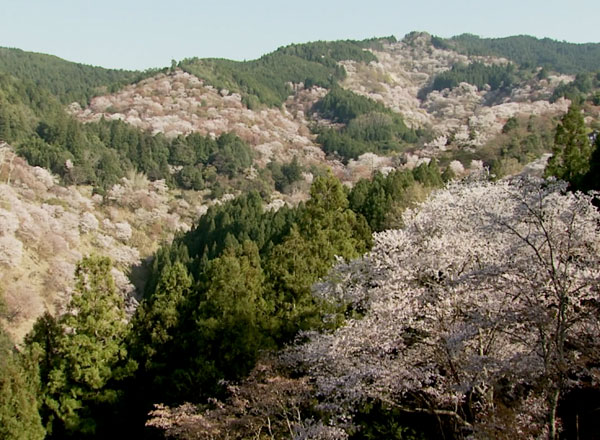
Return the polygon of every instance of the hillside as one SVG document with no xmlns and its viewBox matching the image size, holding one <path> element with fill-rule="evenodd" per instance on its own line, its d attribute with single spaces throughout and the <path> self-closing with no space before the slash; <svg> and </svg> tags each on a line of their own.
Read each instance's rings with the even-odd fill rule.
<svg viewBox="0 0 600 440">
<path fill-rule="evenodd" d="M 573 81 L 573 77 L 552 73 L 541 79 L 529 71 L 516 69 L 514 84 L 495 90 L 459 81 L 454 88 L 438 90 L 429 89 L 434 80 L 457 65 L 466 65 L 473 62 L 486 66 L 506 66 L 509 60 L 492 56 L 470 57 L 449 49 L 437 48 L 431 35 L 413 33 L 401 41 L 378 40 L 368 52 L 373 59 L 339 61 L 345 72 L 340 83 L 345 89 L 376 101 L 400 116 L 408 126 L 420 131 L 421 135 L 407 142 L 400 140 L 399 154 L 387 155 L 398 163 L 441 158 L 447 163 L 458 158 L 468 168 L 468 158 L 489 162 L 489 155 L 477 153 L 501 134 L 503 128 L 508 119 L 537 117 L 542 123 L 566 112 L 570 101 L 563 99 L 551 99 L 560 85 Z M 123 120 L 154 133 L 161 132 L 171 137 L 192 132 L 215 135 L 231 130 L 256 149 L 259 167 L 271 161 L 287 160 L 295 155 L 305 164 L 324 163 L 335 168 L 337 176 L 353 182 L 353 168 L 363 167 L 355 161 L 361 153 L 381 151 L 372 143 L 362 143 L 351 156 L 341 158 L 348 162 L 345 172 L 336 162 L 324 159 L 315 136 L 315 127 L 328 126 L 333 122 L 317 112 L 318 105 L 327 93 L 327 89 L 299 81 L 285 69 L 279 73 L 279 84 L 286 80 L 289 97 L 279 106 L 251 110 L 245 105 L 249 95 L 231 80 L 220 83 L 214 79 L 218 69 L 209 75 L 200 68 L 201 78 L 179 70 L 129 86 L 118 93 L 94 98 L 88 108 L 71 107 L 71 112 L 83 121 L 93 121 L 102 118 Z M 189 72 L 195 72 L 191 67 L 201 61 L 185 61 L 179 64 Z M 393 165 L 393 161 L 383 158 L 371 162 L 385 167 Z M 233 89 L 215 88 L 214 84 L 225 84 Z M 281 56 L 282 48 L 271 57 Z M 358 137 L 362 136 L 366 128 L 361 128 Z M 324 151 L 336 150 L 331 146 Z"/>
<path fill-rule="evenodd" d="M 149 182 L 145 176 L 133 175 L 114 186 L 104 197 L 93 193 L 91 187 L 59 185 L 58 178 L 42 168 L 29 166 L 23 159 L 15 155 L 9 145 L 3 143 L 0 147 L 0 277 L 10 333 L 18 341 L 30 330 L 34 320 L 46 310 L 56 314 L 62 311 L 73 289 L 73 272 L 76 264 L 84 255 L 95 254 L 111 256 L 115 264 L 113 271 L 118 290 L 129 300 L 130 312 L 134 310 L 139 298 L 132 281 L 142 288 L 144 284 L 144 261 L 153 254 L 161 243 L 170 241 L 176 232 L 189 230 L 194 220 L 206 210 L 201 196 L 177 193 L 169 190 L 163 181 Z"/>
<path fill-rule="evenodd" d="M 0 72 L 11 75 L 21 80 L 28 81 L 47 90 L 57 97 L 62 103 L 67 104 L 75 101 L 87 104 L 92 96 L 108 91 L 112 91 L 125 84 L 138 81 L 152 72 L 140 72 L 112 69 L 107 69 L 70 62 L 54 56 L 23 51 L 19 49 L 0 47 Z"/>
<path fill-rule="evenodd" d="M 158 71 L 126 72 L 79 65 L 50 56 L 0 48 L 0 351 L 0 437 L 19 432 L 26 438 L 315 438 L 474 438 L 558 436 L 559 430 L 572 434 L 581 414 L 583 432 L 593 432 L 592 421 L 573 400 L 598 401 L 597 305 L 598 263 L 597 199 L 566 190 L 598 188 L 600 161 L 600 76 L 595 44 L 583 46 L 519 37 L 494 41 L 465 35 L 446 40 L 415 32 L 398 41 L 395 37 L 289 45 L 251 62 L 190 58 Z M 590 59 L 580 68 L 568 68 L 587 52 Z M 568 183 L 550 183 L 530 176 L 564 178 Z"/>
<path fill-rule="evenodd" d="M 105 202 L 88 206 L 102 225 L 107 197 L 120 204 L 112 185 L 128 189 L 128 177 L 141 172 L 154 179 L 163 178 L 172 190 L 152 201 L 153 209 L 185 219 L 186 229 L 195 222 L 193 211 L 172 211 L 176 198 L 183 196 L 196 207 L 228 192 L 236 194 L 247 188 L 259 189 L 268 201 L 295 203 L 303 199 L 313 178 L 327 168 L 349 185 L 374 173 L 436 160 L 459 175 L 487 165 L 497 174 L 515 172 L 551 148 L 547 134 L 569 104 L 567 99 L 550 100 L 559 86 L 574 79 L 551 70 L 542 79 L 532 70 L 513 68 L 511 84 L 495 89 L 458 80 L 453 87 L 437 90 L 431 84 L 457 66 L 478 65 L 485 82 L 488 66 L 511 66 L 491 49 L 471 56 L 425 33 L 411 33 L 399 42 L 392 37 L 362 41 L 322 42 L 284 47 L 253 62 L 235 63 L 224 60 L 186 59 L 176 68 L 156 74 L 107 70 L 74 64 L 52 57 L 3 48 L 0 69 L 5 72 L 4 106 L 4 132 L 8 140 L 35 165 L 50 167 L 64 183 L 101 186 Z M 210 153 L 215 146 L 200 138 L 188 141 L 181 137 L 194 134 L 216 138 L 234 133 L 253 151 L 252 168 L 226 171 Z M 128 221 L 136 230 L 151 227 L 141 222 L 145 214 L 136 203 L 123 203 L 121 214 L 113 214 L 112 222 Z M 161 239 L 138 232 L 147 239 L 131 247 L 141 256 L 120 267 L 124 271 L 152 253 Z M 280 170 L 296 159 L 301 173 L 288 182 Z M 75 101 L 75 92 L 80 100 L 69 104 L 67 111 L 85 125 L 78 124 L 62 113 L 58 103 Z M 94 240 L 86 247 L 75 241 L 69 245 L 81 256 L 93 249 Z M 44 296 L 41 281 L 36 296 L 52 298 L 63 288 L 55 286 Z M 18 322 L 28 322 L 54 300 L 49 300 Z M 189 148 L 199 148 L 198 141 L 209 153 L 196 152 L 198 159 L 189 158 Z M 590 122 L 598 116 L 598 108 L 589 104 L 586 111 Z M 517 128 L 508 134 L 504 128 L 508 121 L 515 120 Z M 184 195 L 188 189 L 204 189 L 199 197 Z M 97 94 L 104 89 L 121 85 L 119 90 L 109 94 Z M 353 109 L 350 117 L 341 118 L 341 108 Z M 90 186 L 77 189 L 91 200 Z M 398 127 L 406 134 L 380 134 Z M 334 95 L 336 82 L 348 93 Z M 164 230 L 162 240 L 178 228 Z M 343 145 L 353 145 L 351 152 L 339 148 Z M 455 73 L 470 82 L 468 73 Z M 77 257 L 64 257 L 72 266 Z M 46 200 L 45 191 L 34 200 Z M 152 160 L 137 161 L 150 153 Z M 115 125 L 112 121 L 124 121 L 127 126 Z M 274 185 L 286 194 L 273 193 Z M 127 151 L 121 148 L 127 138 Z M 61 260 L 60 251 L 53 258 Z M 380 133 L 374 139 L 370 132 Z"/>
<path fill-rule="evenodd" d="M 190 58 L 160 72 L 133 72 L 109 70 L 67 62 L 55 57 L 9 49 L 0 50 L 0 68 L 3 83 L 0 134 L 22 155 L 34 165 L 46 167 L 59 176 L 58 183 L 69 184 L 91 197 L 91 188 L 103 195 L 105 202 L 91 207 L 101 223 L 106 198 L 131 177 L 143 172 L 150 180 L 163 179 L 169 188 L 167 195 L 152 202 L 154 207 L 170 214 L 174 199 L 184 197 L 195 206 L 252 189 L 277 206 L 306 199 L 310 182 L 327 168 L 349 186 L 375 172 L 414 167 L 433 160 L 459 176 L 488 166 L 496 176 L 518 172 L 523 166 L 551 150 L 553 128 L 559 116 L 565 113 L 571 101 L 560 96 L 564 90 L 570 98 L 583 100 L 587 123 L 594 127 L 600 111 L 595 100 L 596 80 L 566 75 L 561 63 L 579 61 L 582 51 L 593 54 L 596 45 L 577 46 L 522 37 L 494 41 L 464 35 L 443 41 L 426 33 L 411 33 L 399 41 L 392 37 L 358 41 L 321 42 L 283 47 L 256 60 L 244 62 Z M 548 60 L 543 76 L 531 59 L 513 58 L 523 44 Z M 112 220 L 119 222 L 123 216 L 134 225 L 144 216 L 135 203 Z M 154 236 L 147 243 L 132 246 L 148 258 L 161 240 Z M 195 221 L 192 212 L 177 212 L 189 228 Z M 597 67 L 592 55 L 586 68 Z M 191 190 L 203 190 L 198 197 L 189 195 Z M 59 287 L 47 296 L 53 299 Z M 71 243 L 71 247 L 80 249 L 79 243 Z"/>
<path fill-rule="evenodd" d="M 434 45 L 449 48 L 468 55 L 491 55 L 508 58 L 522 66 L 544 67 L 549 70 L 565 74 L 575 74 L 583 72 L 592 72 L 600 70 L 600 44 L 596 43 L 578 44 L 556 41 L 548 38 L 540 39 L 526 35 L 514 36 L 502 38 L 483 38 L 470 34 L 464 34 L 448 39 L 435 38 Z"/>
</svg>

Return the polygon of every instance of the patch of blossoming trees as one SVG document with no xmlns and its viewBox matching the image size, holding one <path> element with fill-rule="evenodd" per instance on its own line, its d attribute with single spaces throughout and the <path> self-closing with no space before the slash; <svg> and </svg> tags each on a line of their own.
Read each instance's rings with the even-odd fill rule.
<svg viewBox="0 0 600 440">
<path fill-rule="evenodd" d="M 517 179 L 513 181 L 456 183 L 437 192 L 416 210 L 405 212 L 403 229 L 378 232 L 372 252 L 350 262 L 340 261 L 325 281 L 315 286 L 315 294 L 338 307 L 346 316 L 344 324 L 332 332 L 305 332 L 301 342 L 283 352 L 276 361 L 286 371 L 294 371 L 296 385 L 283 382 L 279 372 L 264 373 L 265 363 L 258 365 L 250 380 L 231 388 L 231 400 L 199 415 L 191 409 L 158 407 L 148 424 L 168 432 L 198 433 L 211 427 L 214 438 L 226 438 L 235 431 L 273 432 L 280 426 L 282 435 L 297 438 L 344 439 L 358 427 L 354 417 L 365 403 L 376 402 L 402 413 L 426 415 L 439 424 L 439 432 L 455 438 L 557 438 L 561 424 L 558 404 L 571 390 L 598 386 L 600 350 L 600 296 L 600 213 L 592 204 L 592 196 L 567 192 L 565 184 L 550 181 Z M 261 402 L 276 401 L 273 405 L 253 405 L 252 399 L 239 397 L 253 395 L 260 384 Z"/>
</svg>

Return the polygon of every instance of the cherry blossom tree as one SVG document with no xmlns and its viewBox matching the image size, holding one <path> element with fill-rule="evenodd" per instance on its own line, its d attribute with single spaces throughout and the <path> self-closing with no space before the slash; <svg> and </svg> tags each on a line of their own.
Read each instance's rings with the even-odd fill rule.
<svg viewBox="0 0 600 440">
<path fill-rule="evenodd" d="M 365 402 L 376 400 L 401 411 L 429 414 L 439 422 L 441 431 L 477 438 L 557 438 L 561 424 L 556 412 L 561 395 L 576 387 L 598 386 L 600 351 L 600 215 L 591 202 L 592 196 L 567 192 L 563 183 L 538 180 L 518 180 L 495 183 L 479 182 L 456 184 L 438 192 L 418 209 L 404 214 L 403 229 L 376 233 L 374 250 L 359 260 L 339 263 L 325 282 L 316 286 L 316 295 L 337 304 L 346 317 L 345 325 L 330 333 L 305 333 L 308 342 L 289 349 L 284 357 L 288 363 L 311 377 L 318 394 L 321 409 L 335 416 L 339 427 L 352 426 L 352 414 Z"/>
</svg>

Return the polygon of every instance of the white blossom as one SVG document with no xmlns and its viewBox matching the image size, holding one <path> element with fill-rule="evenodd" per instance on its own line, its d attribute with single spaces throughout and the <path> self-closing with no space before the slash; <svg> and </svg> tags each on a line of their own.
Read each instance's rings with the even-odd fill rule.
<svg viewBox="0 0 600 440">
<path fill-rule="evenodd" d="M 310 342 L 289 350 L 283 357 L 314 379 L 324 409 L 334 414 L 351 415 L 354 408 L 370 398 L 413 412 L 428 412 L 452 418 L 478 436 L 490 431 L 490 423 L 498 417 L 496 396 L 507 389 L 527 389 L 522 398 L 547 405 L 520 405 L 509 427 L 524 432 L 534 425 L 550 432 L 558 425 L 550 420 L 559 394 L 577 383 L 577 377 L 591 376 L 589 361 L 600 357 L 600 320 L 598 315 L 600 271 L 600 216 L 587 195 L 566 193 L 564 185 L 530 180 L 497 183 L 475 182 L 452 185 L 440 191 L 418 209 L 404 215 L 405 228 L 375 234 L 373 252 L 353 262 L 338 264 L 327 281 L 316 286 L 316 294 L 347 309 L 347 323 L 333 333 L 304 335 Z"/>
<path fill-rule="evenodd" d="M 0 236 L 0 266 L 2 265 L 10 267 L 16 267 L 20 264 L 23 252 L 23 243 L 17 239 L 13 236 Z"/>
</svg>

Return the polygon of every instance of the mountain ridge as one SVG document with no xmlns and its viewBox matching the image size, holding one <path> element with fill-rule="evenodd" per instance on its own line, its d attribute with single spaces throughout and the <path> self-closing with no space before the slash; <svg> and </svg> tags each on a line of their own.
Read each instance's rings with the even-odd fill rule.
<svg viewBox="0 0 600 440">
<path fill-rule="evenodd" d="M 441 73 L 451 72 L 454 65 L 479 63 L 484 66 L 505 66 L 509 60 L 489 55 L 466 55 L 451 49 L 438 47 L 436 37 L 423 32 L 412 32 L 401 41 L 387 37 L 362 41 L 318 42 L 307 45 L 288 45 L 259 59 L 275 70 L 277 57 L 296 60 L 309 70 L 293 65 L 259 83 L 268 89 L 271 80 L 283 88 L 271 96 L 249 86 L 239 91 L 216 87 L 206 78 L 201 78 L 176 66 L 160 71 L 149 71 L 127 84 L 101 90 L 89 86 L 89 103 L 69 102 L 68 111 L 75 119 L 59 112 L 69 94 L 55 95 L 29 77 L 13 80 L 28 86 L 13 92 L 0 89 L 0 137 L 19 128 L 24 132 L 14 138 L 12 153 L 26 154 L 32 165 L 51 168 L 63 186 L 82 189 L 88 197 L 102 198 L 109 206 L 123 196 L 123 205 L 107 211 L 102 202 L 90 212 L 101 222 L 107 217 L 112 223 L 138 225 L 153 212 L 156 218 L 171 217 L 171 232 L 192 227 L 194 213 L 201 214 L 207 206 L 254 188 L 272 207 L 306 200 L 311 181 L 327 169 L 349 186 L 379 171 L 383 173 L 434 162 L 459 177 L 486 167 L 498 176 L 516 172 L 551 149 L 553 128 L 570 103 L 570 99 L 550 99 L 563 83 L 573 84 L 574 77 L 551 72 L 540 75 L 540 68 L 514 68 L 515 82 L 495 90 L 461 81 L 449 89 L 423 91 Z M 217 157 L 196 161 L 185 155 L 201 155 L 198 145 L 234 133 L 252 152 L 251 166 L 227 176 L 219 170 L 226 169 Z M 343 123 L 335 114 L 321 112 L 318 105 L 336 86 L 345 90 L 343 105 L 358 108 L 365 97 L 372 103 Z M 157 165 L 150 166 L 152 180 L 166 183 L 166 192 L 155 196 L 149 182 L 142 183 L 135 198 L 125 191 L 143 170 L 135 158 L 150 152 Z M 166 238 L 152 232 L 149 240 L 132 245 L 144 259 Z M 412 143 L 395 136 L 395 116 L 420 135 Z M 12 245 L 29 253 L 28 245 L 18 226 L 11 234 Z M 281 92 L 289 93 L 280 104 L 252 103 L 243 95 L 281 99 Z M 599 107 L 588 99 L 585 107 L 589 125 L 598 122 Z M 335 148 L 339 139 L 356 147 L 352 154 L 345 157 Z M 328 89 L 306 76 L 313 67 L 328 74 L 321 77 Z M 24 203 L 28 193 L 20 191 L 4 205 Z M 319 139 L 323 130 L 328 130 L 333 143 L 324 147 Z M 295 161 L 294 181 L 280 174 Z M 30 177 L 22 181 L 6 179 L 4 186 L 29 185 Z M 108 223 L 102 235 L 117 234 L 117 229 Z M 33 197 L 39 200 L 52 199 L 43 191 Z M 300 82 L 283 81 L 291 71 Z M 4 70 L 6 59 L 0 61 L 0 73 L 14 79 Z M 243 80 L 231 69 L 229 80 Z M 23 177 L 40 172 L 26 171 L 21 164 Z M 125 144 L 130 151 L 126 157 L 120 156 Z M 190 135 L 207 137 L 203 139 L 185 140 Z M 44 102 L 45 92 L 54 102 Z M 92 171 L 101 170 L 102 181 Z M 40 101 L 33 106 L 30 95 Z M 141 262 L 129 260 L 131 268 Z M 119 169 L 125 163 L 133 169 Z"/>
</svg>

